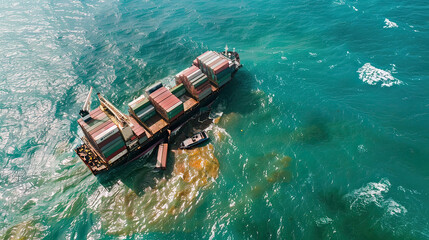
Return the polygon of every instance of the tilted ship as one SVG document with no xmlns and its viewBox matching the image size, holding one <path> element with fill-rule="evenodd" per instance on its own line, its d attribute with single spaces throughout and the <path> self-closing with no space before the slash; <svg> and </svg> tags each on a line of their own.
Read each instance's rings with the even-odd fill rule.
<svg viewBox="0 0 429 240">
<path fill-rule="evenodd" d="M 241 67 L 239 55 L 235 50 L 231 51 L 226 47 L 224 52 L 207 51 L 195 59 L 190 67 L 175 75 L 175 86 L 169 89 L 164 87 L 162 83 L 156 83 L 146 88 L 144 94 L 138 97 L 128 104 L 129 115 L 124 114 L 99 93 L 97 94 L 100 102 L 100 106 L 90 111 L 92 87 L 89 93 L 83 108 L 80 112 L 81 118 L 77 121 L 84 134 L 81 139 L 83 143 L 74 150 L 77 154 L 94 175 L 108 171 L 115 167 L 142 157 L 168 138 L 170 134 L 178 129 L 189 120 L 200 112 L 200 108 L 208 105 L 216 99 L 220 91 L 232 78 L 237 71 Z"/>
</svg>

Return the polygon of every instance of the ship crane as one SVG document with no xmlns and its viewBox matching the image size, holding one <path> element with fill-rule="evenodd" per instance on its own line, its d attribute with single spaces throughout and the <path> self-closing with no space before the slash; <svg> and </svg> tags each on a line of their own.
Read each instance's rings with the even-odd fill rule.
<svg viewBox="0 0 429 240">
<path fill-rule="evenodd" d="M 118 123 L 119 130 L 120 130 L 127 144 L 127 146 L 131 147 L 131 145 L 136 145 L 137 141 L 132 142 L 131 138 L 135 135 L 134 134 L 132 130 L 133 125 L 127 116 L 125 115 L 121 112 L 111 103 L 106 99 L 102 97 L 100 93 L 96 93 L 100 101 L 100 105 L 107 109 L 113 114 L 116 119 Z"/>
<path fill-rule="evenodd" d="M 91 103 L 91 96 L 93 88 L 91 87 L 87 97 L 85 101 L 84 105 L 80 111 L 79 114 L 80 114 L 82 118 L 88 118 L 89 116 L 90 109 Z"/>
</svg>

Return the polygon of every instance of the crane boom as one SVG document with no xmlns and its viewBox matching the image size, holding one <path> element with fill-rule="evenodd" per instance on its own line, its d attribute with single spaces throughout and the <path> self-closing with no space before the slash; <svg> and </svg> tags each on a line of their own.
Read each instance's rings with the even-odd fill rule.
<svg viewBox="0 0 429 240">
<path fill-rule="evenodd" d="M 90 111 L 91 101 L 91 97 L 93 88 L 91 87 L 84 104 L 80 112 L 78 113 L 83 117 L 84 117 L 88 115 Z"/>
<path fill-rule="evenodd" d="M 109 110 L 116 118 L 122 127 L 124 127 L 128 125 L 132 125 L 127 116 L 126 116 L 121 112 L 111 103 L 106 99 L 103 97 L 102 97 L 100 93 L 97 93 L 98 99 L 99 97 L 100 103 L 101 105 Z"/>
<path fill-rule="evenodd" d="M 131 141 L 131 139 L 134 135 L 133 131 L 132 130 L 133 125 L 126 115 L 125 115 L 121 112 L 111 103 L 106 99 L 102 97 L 100 93 L 96 93 L 100 101 L 100 105 L 109 110 L 114 116 L 119 124 L 119 128 L 126 142 Z"/>
</svg>

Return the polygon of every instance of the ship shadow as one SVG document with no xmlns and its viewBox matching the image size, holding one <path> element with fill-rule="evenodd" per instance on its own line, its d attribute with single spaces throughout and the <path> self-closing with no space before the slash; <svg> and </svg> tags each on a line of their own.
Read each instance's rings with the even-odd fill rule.
<svg viewBox="0 0 429 240">
<path fill-rule="evenodd" d="M 246 115 L 252 113 L 260 107 L 260 102 L 267 98 L 266 94 L 261 91 L 255 91 L 253 85 L 257 80 L 248 70 L 243 69 L 236 73 L 233 80 L 227 84 L 225 86 L 220 93 L 219 98 L 214 102 L 225 104 L 225 108 L 223 111 L 224 114 L 234 113 L 238 113 L 242 115 Z"/>
<path fill-rule="evenodd" d="M 167 167 L 167 170 L 155 169 L 156 161 L 156 156 L 158 148 L 156 146 L 151 154 L 112 169 L 104 174 L 97 175 L 97 179 L 102 186 L 110 192 L 116 185 L 124 185 L 133 191 L 140 196 L 144 194 L 147 189 L 154 188 L 158 180 L 163 178 L 165 174 L 166 175 L 171 174 L 172 170 Z"/>
<path fill-rule="evenodd" d="M 168 180 L 171 177 L 174 170 L 175 159 L 174 155 L 179 148 L 180 143 L 188 137 L 209 127 L 213 121 L 210 117 L 210 111 L 205 111 L 192 118 L 179 129 L 176 134 L 170 135 L 169 144 L 169 150 L 166 169 L 159 169 L 155 168 L 158 149 L 156 146 L 149 155 L 140 158 L 111 169 L 107 172 L 100 174 L 96 176 L 98 181 L 106 190 L 111 191 L 117 185 L 123 184 L 140 196 L 144 195 L 147 190 L 156 188 L 157 182 L 164 178 Z M 199 147 L 209 144 L 210 140 L 198 146 Z"/>
</svg>

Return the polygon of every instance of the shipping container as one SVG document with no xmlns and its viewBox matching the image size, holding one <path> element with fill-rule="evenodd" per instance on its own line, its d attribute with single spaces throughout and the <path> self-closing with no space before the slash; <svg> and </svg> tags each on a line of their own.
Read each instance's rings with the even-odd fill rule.
<svg viewBox="0 0 429 240">
<path fill-rule="evenodd" d="M 146 89 L 145 91 L 147 95 L 150 95 L 151 94 L 160 88 L 163 87 L 162 83 L 158 82 L 159 83 L 156 83 L 152 85 L 147 88 Z"/>
<path fill-rule="evenodd" d="M 120 153 L 113 157 L 108 159 L 108 163 L 111 165 L 115 163 L 115 162 L 129 152 L 128 151 L 126 148 L 125 150 L 124 150 Z"/>
</svg>

